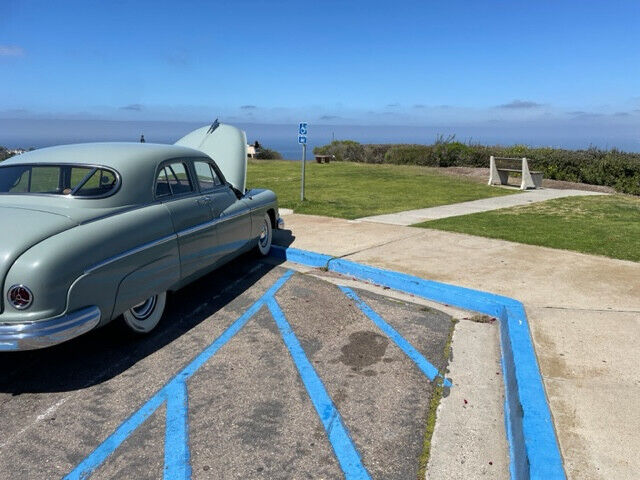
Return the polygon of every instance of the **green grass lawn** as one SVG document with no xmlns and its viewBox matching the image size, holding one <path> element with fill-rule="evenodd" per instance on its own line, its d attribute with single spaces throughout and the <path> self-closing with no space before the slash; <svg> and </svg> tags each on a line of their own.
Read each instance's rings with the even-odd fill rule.
<svg viewBox="0 0 640 480">
<path fill-rule="evenodd" d="M 488 186 L 465 179 L 437 173 L 430 169 L 417 166 L 381 165 L 341 162 L 326 164 L 308 163 L 306 169 L 305 203 L 300 201 L 301 162 L 265 160 L 250 160 L 248 166 L 248 179 L 247 184 L 249 188 L 268 188 L 277 193 L 280 207 L 293 209 L 298 213 L 314 214 L 352 219 L 360 217 L 449 204 L 516 193 L 512 191 Z"/>
<path fill-rule="evenodd" d="M 534 204 L 425 222 L 414 226 L 471 234 L 529 244 L 569 250 L 627 260 L 640 261 L 640 198 L 620 195 L 604 196 L 567 197 Z"/>
</svg>

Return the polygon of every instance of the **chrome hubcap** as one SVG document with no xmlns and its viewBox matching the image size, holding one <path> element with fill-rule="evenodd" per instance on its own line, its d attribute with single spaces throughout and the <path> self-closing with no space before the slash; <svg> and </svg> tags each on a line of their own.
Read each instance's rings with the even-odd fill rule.
<svg viewBox="0 0 640 480">
<path fill-rule="evenodd" d="M 260 244 L 262 247 L 266 247 L 268 243 L 268 228 L 265 222 L 263 224 L 259 240 Z"/>
<path fill-rule="evenodd" d="M 157 300 L 157 295 L 151 297 L 143 302 L 137 305 L 131 309 L 131 313 L 135 318 L 139 320 L 143 320 L 149 317 L 154 310 Z"/>
</svg>

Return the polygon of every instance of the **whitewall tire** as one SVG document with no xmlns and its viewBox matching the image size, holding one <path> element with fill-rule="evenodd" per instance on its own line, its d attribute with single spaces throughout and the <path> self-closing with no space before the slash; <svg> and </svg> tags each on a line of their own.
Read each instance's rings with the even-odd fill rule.
<svg viewBox="0 0 640 480">
<path fill-rule="evenodd" d="M 258 238 L 258 251 L 260 255 L 265 256 L 269 253 L 271 246 L 273 233 L 272 228 L 271 219 L 268 213 L 266 213 L 263 218 L 262 223 L 260 229 L 260 235 Z"/>
<path fill-rule="evenodd" d="M 166 303 L 166 291 L 149 298 L 128 310 L 123 313 L 124 324 L 132 331 L 143 334 L 148 333 L 156 327 L 162 317 Z"/>
</svg>

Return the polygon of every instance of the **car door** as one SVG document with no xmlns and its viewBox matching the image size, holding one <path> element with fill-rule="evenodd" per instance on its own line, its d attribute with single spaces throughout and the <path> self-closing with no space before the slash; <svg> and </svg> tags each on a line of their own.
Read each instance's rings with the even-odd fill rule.
<svg viewBox="0 0 640 480">
<path fill-rule="evenodd" d="M 156 176 L 155 192 L 156 198 L 161 200 L 170 213 L 178 240 L 180 254 L 181 274 L 182 279 L 194 276 L 201 270 L 206 269 L 215 259 L 215 249 L 217 245 L 217 233 L 213 222 L 210 206 L 204 195 L 197 188 L 191 177 L 188 160 L 176 160 L 162 164 Z"/>
<path fill-rule="evenodd" d="M 202 160 L 194 160 L 194 167 L 200 183 L 200 187 L 209 201 L 212 216 L 216 224 L 218 243 L 219 247 L 217 260 L 224 261 L 233 256 L 251 241 L 251 219 L 250 212 L 247 202 L 238 198 L 232 189 L 225 183 L 215 163 L 207 159 Z"/>
</svg>

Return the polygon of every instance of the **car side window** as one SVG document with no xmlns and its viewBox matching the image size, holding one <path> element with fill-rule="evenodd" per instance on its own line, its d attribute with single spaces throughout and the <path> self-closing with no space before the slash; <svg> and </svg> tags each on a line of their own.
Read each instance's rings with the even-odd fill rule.
<svg viewBox="0 0 640 480">
<path fill-rule="evenodd" d="M 205 191 L 213 189 L 217 184 L 215 180 L 214 174 L 209 164 L 209 163 L 201 161 L 194 161 L 194 167 L 195 171 L 200 188 L 201 191 Z"/>
<path fill-rule="evenodd" d="M 157 180 L 156 178 L 155 193 L 156 197 L 160 197 L 164 196 L 171 195 L 171 190 L 169 186 L 169 183 L 165 167 L 158 172 Z"/>
<path fill-rule="evenodd" d="M 156 181 L 156 196 L 158 197 L 168 195 L 179 195 L 193 191 L 193 187 L 190 180 L 186 165 L 181 162 L 166 164 L 159 172 Z"/>
<path fill-rule="evenodd" d="M 215 168 L 214 168 L 212 164 L 209 164 L 210 169 L 211 169 L 214 180 L 215 185 L 222 185 L 223 183 L 220 177 L 217 173 Z"/>
</svg>

